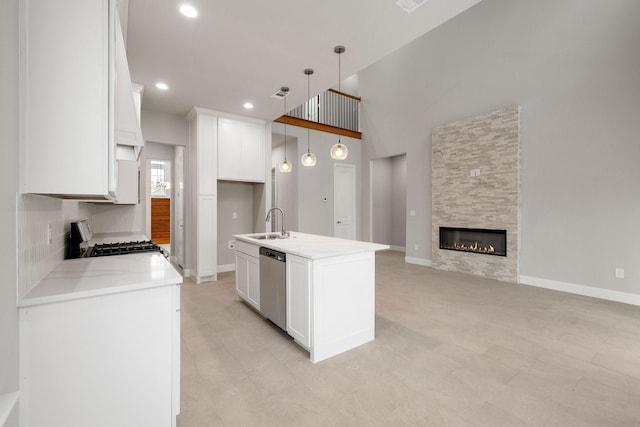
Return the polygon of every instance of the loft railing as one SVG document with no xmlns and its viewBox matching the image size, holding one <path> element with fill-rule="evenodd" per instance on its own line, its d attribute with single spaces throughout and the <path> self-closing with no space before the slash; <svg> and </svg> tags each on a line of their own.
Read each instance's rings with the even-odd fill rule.
<svg viewBox="0 0 640 427">
<path fill-rule="evenodd" d="M 329 89 L 292 110 L 275 121 L 285 123 L 343 135 L 361 139 L 359 118 L 360 102 L 361 98 L 331 89 Z"/>
</svg>

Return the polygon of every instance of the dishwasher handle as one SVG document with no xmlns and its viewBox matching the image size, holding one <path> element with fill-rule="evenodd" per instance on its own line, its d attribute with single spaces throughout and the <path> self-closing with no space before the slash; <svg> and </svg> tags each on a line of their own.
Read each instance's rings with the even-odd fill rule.
<svg viewBox="0 0 640 427">
<path fill-rule="evenodd" d="M 259 250 L 260 255 L 269 258 L 282 262 L 286 262 L 286 254 L 269 248 L 264 247 L 260 247 Z"/>
</svg>

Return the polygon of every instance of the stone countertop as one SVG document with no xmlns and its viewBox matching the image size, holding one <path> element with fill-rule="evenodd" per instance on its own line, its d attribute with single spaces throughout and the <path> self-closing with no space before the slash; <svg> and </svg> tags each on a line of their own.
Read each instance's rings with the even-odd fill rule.
<svg viewBox="0 0 640 427">
<path fill-rule="evenodd" d="M 286 253 L 310 259 L 316 259 L 348 255 L 367 252 L 389 249 L 389 245 L 380 244 L 316 235 L 297 232 L 291 232 L 290 238 L 280 239 L 257 239 L 251 236 L 272 234 L 276 233 L 254 233 L 250 234 L 234 235 L 237 240 L 263 247 L 266 247 Z"/>
<path fill-rule="evenodd" d="M 98 296 L 183 283 L 183 278 L 163 256 L 157 252 L 144 253 L 64 260 L 50 273 L 43 279 L 23 298 L 19 302 L 18 306 L 23 307 L 82 298 Z"/>
</svg>

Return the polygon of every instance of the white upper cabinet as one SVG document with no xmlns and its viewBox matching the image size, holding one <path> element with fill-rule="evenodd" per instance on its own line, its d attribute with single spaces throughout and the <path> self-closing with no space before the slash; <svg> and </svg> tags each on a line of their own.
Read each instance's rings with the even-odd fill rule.
<svg viewBox="0 0 640 427">
<path fill-rule="evenodd" d="M 130 79 L 126 63 L 125 50 L 116 18 L 115 0 L 87 0 L 79 2 L 74 0 L 32 0 L 21 3 L 21 53 L 20 62 L 21 84 L 21 164 L 20 187 L 22 192 L 50 195 L 82 200 L 111 201 L 117 197 L 117 176 L 116 157 L 126 157 L 115 153 L 117 145 L 124 152 L 135 153 L 133 146 L 139 147 L 142 140 L 136 116 Z"/>
<path fill-rule="evenodd" d="M 263 124 L 240 121 L 224 118 L 219 118 L 218 135 L 218 179 L 225 180 L 256 182 L 265 182 L 265 128 Z"/>
</svg>

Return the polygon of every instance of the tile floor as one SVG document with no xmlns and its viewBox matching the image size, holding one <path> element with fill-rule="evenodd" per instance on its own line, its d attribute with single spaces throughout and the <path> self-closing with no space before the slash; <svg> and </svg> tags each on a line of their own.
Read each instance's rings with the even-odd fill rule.
<svg viewBox="0 0 640 427">
<path fill-rule="evenodd" d="M 182 289 L 182 410 L 177 426 L 460 426 L 475 425 L 498 426 L 640 426 L 640 308 L 547 290 L 444 272 L 403 263 L 404 254 L 390 251 L 377 254 L 376 307 L 376 341 L 314 365 L 308 359 L 308 354 L 235 297 L 233 273 L 220 274 L 218 282 L 197 285 L 187 280 Z"/>
</svg>

